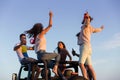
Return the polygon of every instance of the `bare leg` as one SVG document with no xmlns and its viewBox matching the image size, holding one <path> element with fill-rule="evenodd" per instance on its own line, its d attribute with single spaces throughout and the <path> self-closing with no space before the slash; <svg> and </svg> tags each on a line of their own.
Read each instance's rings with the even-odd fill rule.
<svg viewBox="0 0 120 80">
<path fill-rule="evenodd" d="M 93 79 L 94 80 L 96 80 L 96 75 L 94 70 L 92 66 L 93 65 L 88 65 L 88 69 L 89 69 L 92 75 Z"/>
<path fill-rule="evenodd" d="M 83 77 L 87 79 L 88 79 L 87 74 L 86 68 L 85 68 L 84 64 L 82 64 L 80 63 L 79 65 L 81 69 Z"/>
<path fill-rule="evenodd" d="M 35 70 L 35 65 L 32 65 L 32 80 L 34 80 Z"/>
<path fill-rule="evenodd" d="M 33 80 L 38 80 L 39 75 L 41 71 L 41 70 L 36 64 L 36 70 L 35 79 Z"/>
<path fill-rule="evenodd" d="M 61 71 L 63 75 L 65 71 L 66 64 L 59 64 L 59 68 Z"/>
<path fill-rule="evenodd" d="M 87 73 L 88 79 L 91 80 L 93 79 L 91 72 L 88 67 L 88 65 L 85 65 L 85 66 Z"/>
<path fill-rule="evenodd" d="M 58 76 L 58 72 L 57 74 L 58 70 L 58 65 L 54 65 L 54 67 L 52 71 L 57 75 L 55 76 Z"/>
</svg>

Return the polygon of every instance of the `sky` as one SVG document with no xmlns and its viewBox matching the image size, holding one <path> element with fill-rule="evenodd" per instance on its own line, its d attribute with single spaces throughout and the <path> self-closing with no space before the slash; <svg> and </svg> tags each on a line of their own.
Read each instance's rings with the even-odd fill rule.
<svg viewBox="0 0 120 80">
<path fill-rule="evenodd" d="M 0 37 L 1 35 L 0 42 L 0 50 L 1 48 L 0 56 L 1 54 L 0 61 L 0 80 L 11 80 L 12 78 L 12 73 L 18 73 L 20 66 L 16 53 L 13 50 L 14 45 L 19 42 L 19 35 L 25 31 L 31 28 L 34 24 L 39 22 L 43 24 L 44 28 L 48 26 L 49 16 L 49 11 L 53 11 L 53 25 L 50 31 L 46 34 L 47 44 L 47 51 L 52 53 L 55 48 L 56 48 L 57 44 L 58 41 L 62 41 L 65 43 L 66 47 L 72 57 L 71 51 L 73 47 L 75 49 L 78 54 L 79 52 L 79 47 L 77 44 L 77 39 L 75 35 L 80 31 L 81 24 L 83 17 L 83 15 L 87 10 L 92 17 L 93 17 L 93 21 L 91 23 L 92 26 L 96 28 L 100 27 L 100 26 L 104 25 L 104 29 L 103 31 L 98 33 L 92 34 L 91 40 L 92 48 L 92 59 L 93 67 L 95 71 L 97 76 L 97 80 L 120 80 L 120 75 L 119 77 L 120 71 L 120 19 L 120 5 L 119 7 L 120 0 L 0 0 Z M 36 55 L 34 51 L 28 51 L 28 55 L 36 59 Z M 72 58 L 74 61 L 78 61 L 77 57 L 73 56 Z M 29 39 L 27 39 L 28 45 L 32 46 L 29 41 Z M 81 71 L 79 69 L 79 75 L 81 75 Z"/>
</svg>

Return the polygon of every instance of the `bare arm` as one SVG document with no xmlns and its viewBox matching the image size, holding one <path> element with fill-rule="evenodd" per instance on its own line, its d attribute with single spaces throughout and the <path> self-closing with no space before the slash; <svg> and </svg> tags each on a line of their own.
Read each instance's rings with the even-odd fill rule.
<svg viewBox="0 0 120 80">
<path fill-rule="evenodd" d="M 21 47 L 20 47 L 15 50 L 17 54 L 21 59 L 24 58 Z"/>
<path fill-rule="evenodd" d="M 67 54 L 70 60 L 71 62 L 72 60 L 72 58 L 68 51 L 67 50 Z"/>
<path fill-rule="evenodd" d="M 28 47 L 27 50 L 34 50 L 34 46 L 32 47 Z"/>
<path fill-rule="evenodd" d="M 53 14 L 50 10 L 49 15 L 49 23 L 48 27 L 45 28 L 42 32 L 42 34 L 46 34 L 50 29 L 52 26 L 52 18 Z"/>
<path fill-rule="evenodd" d="M 95 28 L 93 29 L 93 33 L 99 32 L 103 30 L 104 28 L 103 24 L 100 28 Z"/>
<path fill-rule="evenodd" d="M 16 45 L 13 49 L 15 51 L 20 48 L 22 44 L 18 44 L 20 45 Z"/>
<path fill-rule="evenodd" d="M 70 61 L 72 61 L 72 58 L 70 54 L 68 54 Z"/>
</svg>

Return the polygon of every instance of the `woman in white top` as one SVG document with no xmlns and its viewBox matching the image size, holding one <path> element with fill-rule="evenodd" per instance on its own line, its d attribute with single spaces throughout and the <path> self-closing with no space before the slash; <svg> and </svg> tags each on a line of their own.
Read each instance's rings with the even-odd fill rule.
<svg viewBox="0 0 120 80">
<path fill-rule="evenodd" d="M 44 61 L 45 60 L 50 60 L 54 58 L 55 58 L 55 62 L 56 61 L 52 71 L 57 75 L 58 75 L 57 71 L 59 62 L 60 60 L 60 55 L 56 53 L 50 53 L 46 52 L 46 41 L 45 34 L 49 31 L 52 26 L 52 18 L 53 14 L 50 10 L 49 15 L 50 19 L 49 17 L 49 23 L 48 28 L 47 26 L 44 30 L 43 27 L 44 26 L 40 23 L 37 23 L 33 26 L 34 27 L 29 30 L 25 32 L 29 35 L 29 38 L 34 38 L 34 41 L 32 42 L 35 42 L 34 49 L 37 55 L 38 60 L 42 61 L 40 60 Z"/>
</svg>

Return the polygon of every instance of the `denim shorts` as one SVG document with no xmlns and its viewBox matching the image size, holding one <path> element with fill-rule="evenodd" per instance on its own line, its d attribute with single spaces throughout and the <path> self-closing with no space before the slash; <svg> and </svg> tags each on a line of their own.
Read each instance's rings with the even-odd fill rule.
<svg viewBox="0 0 120 80">
<path fill-rule="evenodd" d="M 92 51 L 91 47 L 85 44 L 83 44 L 80 46 L 80 50 L 79 63 L 80 63 L 88 65 L 92 65 L 91 57 Z"/>
</svg>

